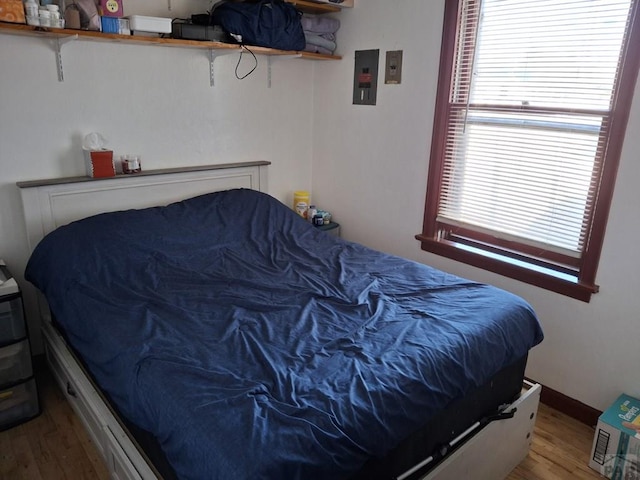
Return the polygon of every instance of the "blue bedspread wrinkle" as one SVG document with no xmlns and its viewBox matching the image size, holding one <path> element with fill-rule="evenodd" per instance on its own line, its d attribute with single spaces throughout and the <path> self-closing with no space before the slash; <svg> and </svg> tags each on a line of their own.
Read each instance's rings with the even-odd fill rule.
<svg viewBox="0 0 640 480">
<path fill-rule="evenodd" d="M 163 207 L 110 213 L 88 218 L 57 229 L 40 242 L 29 262 L 25 277 L 44 292 L 54 315 L 93 375 L 127 418 L 156 436 L 178 476 L 185 479 L 340 479 L 357 472 L 371 455 L 383 455 L 443 408 L 527 353 L 543 336 L 534 313 L 525 301 L 504 291 L 334 237 L 317 230 L 271 196 L 250 190 L 239 189 L 205 195 Z"/>
</svg>

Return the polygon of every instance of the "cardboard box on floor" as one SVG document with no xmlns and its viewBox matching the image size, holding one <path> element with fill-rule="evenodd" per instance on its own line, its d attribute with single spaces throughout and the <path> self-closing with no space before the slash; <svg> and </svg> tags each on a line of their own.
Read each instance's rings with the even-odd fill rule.
<svg viewBox="0 0 640 480">
<path fill-rule="evenodd" d="M 590 458 L 589 466 L 608 478 L 614 480 L 640 480 L 640 400 L 623 394 L 600 416 L 595 433 Z"/>
</svg>

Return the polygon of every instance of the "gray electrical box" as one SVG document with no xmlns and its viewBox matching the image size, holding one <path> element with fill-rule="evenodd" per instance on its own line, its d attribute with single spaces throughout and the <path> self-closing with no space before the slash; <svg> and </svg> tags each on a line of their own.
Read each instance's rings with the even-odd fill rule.
<svg viewBox="0 0 640 480">
<path fill-rule="evenodd" d="M 403 53 L 402 49 L 397 51 L 387 51 L 386 54 L 385 82 L 385 84 L 400 84 L 402 80 L 402 63 Z"/>
<path fill-rule="evenodd" d="M 360 105 L 376 105 L 377 93 L 379 50 L 371 50 L 355 51 L 355 58 L 354 87 L 353 96 L 353 104 Z"/>
</svg>

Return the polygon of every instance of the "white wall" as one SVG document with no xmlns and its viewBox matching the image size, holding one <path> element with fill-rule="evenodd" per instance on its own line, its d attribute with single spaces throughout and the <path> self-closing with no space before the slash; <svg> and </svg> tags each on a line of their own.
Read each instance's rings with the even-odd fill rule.
<svg viewBox="0 0 640 480">
<path fill-rule="evenodd" d="M 83 134 L 100 130 L 117 153 L 134 152 L 141 153 L 145 169 L 262 159 L 270 161 L 270 192 L 287 203 L 293 190 L 313 187 L 314 202 L 334 213 L 345 237 L 464 276 L 503 287 L 528 299 L 539 314 L 547 337 L 530 355 L 528 375 L 559 391 L 602 410 L 622 391 L 640 397 L 639 351 L 640 257 L 634 243 L 640 232 L 638 218 L 640 166 L 635 157 L 640 148 L 640 137 L 627 135 L 598 280 L 602 290 L 587 304 L 421 251 L 414 237 L 421 229 L 439 55 L 444 0 L 359 0 L 355 9 L 342 11 L 339 43 L 344 59 L 339 62 L 280 61 L 275 64 L 273 89 L 266 86 L 266 59 L 259 56 L 260 68 L 249 78 L 239 82 L 233 75 L 237 55 L 226 56 L 216 61 L 216 87 L 209 87 L 207 54 L 199 50 L 77 41 L 63 47 L 65 83 L 58 83 L 52 44 L 36 38 L 0 35 L 0 254 L 20 279 L 28 254 L 16 181 L 84 174 L 80 145 Z M 351 106 L 354 50 L 380 48 L 382 67 L 385 50 L 404 49 L 403 84 L 380 85 L 377 107 Z M 165 2 L 157 0 L 127 0 L 127 13 L 168 15 Z M 202 0 L 172 0 L 175 16 L 208 8 Z M 640 130 L 640 106 L 636 100 L 628 131 Z"/>
<path fill-rule="evenodd" d="M 233 76 L 238 53 L 219 58 L 215 63 L 216 87 L 210 88 L 207 51 L 203 50 L 82 41 L 74 41 L 63 46 L 64 83 L 58 83 L 53 44 L 40 38 L 0 34 L 0 254 L 21 282 L 28 254 L 17 181 L 84 175 L 81 146 L 83 135 L 95 131 L 105 134 L 116 154 L 129 152 L 142 154 L 143 169 L 261 160 L 272 161 L 269 171 L 269 193 L 290 204 L 293 190 L 310 188 L 314 62 L 299 60 L 278 61 L 273 65 L 273 88 L 267 88 L 266 57 L 258 56 L 259 68 L 242 82 Z M 205 12 L 209 3 L 201 0 L 172 0 L 173 11 L 168 14 L 166 0 L 126 0 L 126 14 L 183 16 L 186 12 Z M 36 352 L 39 348 L 38 334 L 32 324 Z M 252 58 L 245 54 L 242 65 L 251 66 Z"/>
<path fill-rule="evenodd" d="M 376 248 L 417 260 L 456 274 L 502 287 L 526 298 L 538 313 L 546 335 L 545 341 L 531 352 L 527 374 L 546 385 L 603 411 L 622 391 L 640 397 L 640 254 L 636 246 L 640 230 L 638 207 L 640 203 L 640 164 L 637 160 L 640 142 L 640 106 L 637 93 L 625 143 L 612 211 L 597 280 L 602 290 L 587 304 L 422 251 L 413 236 L 421 231 L 444 6 L 443 0 L 360 0 L 354 10 L 343 12 L 340 45 L 344 60 L 315 70 L 315 105 L 313 163 L 313 199 L 320 207 L 331 211 L 342 226 L 343 236 Z M 381 49 L 381 70 L 386 50 L 404 49 L 403 81 L 401 85 L 384 85 L 381 72 L 377 106 L 352 106 L 351 101 L 354 50 Z"/>
</svg>

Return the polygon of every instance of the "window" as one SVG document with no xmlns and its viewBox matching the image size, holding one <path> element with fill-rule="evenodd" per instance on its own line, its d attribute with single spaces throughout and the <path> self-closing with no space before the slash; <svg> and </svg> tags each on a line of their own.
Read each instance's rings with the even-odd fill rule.
<svg viewBox="0 0 640 480">
<path fill-rule="evenodd" d="M 445 0 L 445 19 L 423 231 L 418 237 L 423 249 L 586 301 L 598 290 L 595 277 L 640 59 L 640 28 L 636 27 L 637 0 Z"/>
</svg>

